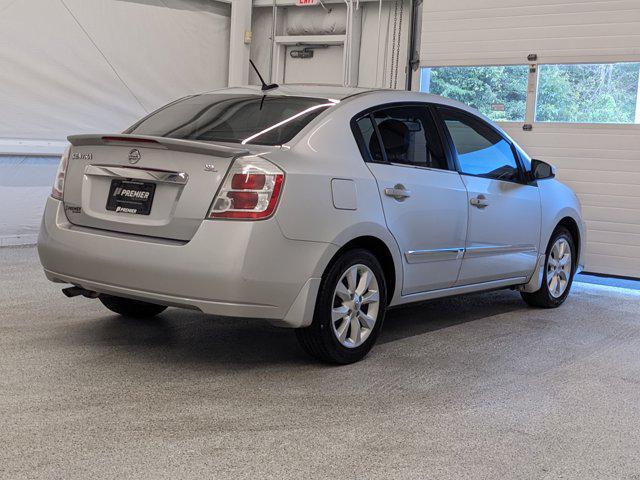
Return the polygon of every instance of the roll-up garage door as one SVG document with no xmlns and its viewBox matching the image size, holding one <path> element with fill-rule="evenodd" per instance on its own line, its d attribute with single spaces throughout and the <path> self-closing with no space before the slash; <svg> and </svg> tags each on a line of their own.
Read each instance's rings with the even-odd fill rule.
<svg viewBox="0 0 640 480">
<path fill-rule="evenodd" d="M 541 2 L 532 0 L 453 0 L 446 2 L 427 0 L 423 7 L 420 57 L 422 67 L 442 67 L 423 71 L 422 88 L 473 103 L 475 98 L 464 83 L 452 85 L 464 70 L 452 71 L 449 66 L 512 66 L 485 70 L 466 69 L 468 75 L 491 73 L 495 78 L 481 79 L 487 85 L 477 106 L 484 104 L 491 118 L 506 120 L 500 123 L 531 155 L 556 165 L 559 179 L 569 185 L 580 197 L 588 231 L 586 250 L 586 271 L 640 278 L 640 87 L 640 3 L 636 0 L 545 0 Z M 492 90 L 506 89 L 502 98 L 491 98 Z M 528 64 L 535 64 L 535 73 L 528 74 Z M 537 54 L 537 60 L 528 60 L 529 54 Z M 517 78 L 523 71 L 526 78 Z"/>
</svg>

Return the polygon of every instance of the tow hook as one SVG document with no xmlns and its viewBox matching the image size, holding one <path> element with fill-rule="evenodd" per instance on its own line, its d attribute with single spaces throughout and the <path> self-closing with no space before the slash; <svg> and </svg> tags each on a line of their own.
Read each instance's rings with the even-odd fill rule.
<svg viewBox="0 0 640 480">
<path fill-rule="evenodd" d="M 99 296 L 98 292 L 88 290 L 78 286 L 74 286 L 61 289 L 64 295 L 70 298 L 82 295 L 87 298 L 95 299 Z"/>
</svg>

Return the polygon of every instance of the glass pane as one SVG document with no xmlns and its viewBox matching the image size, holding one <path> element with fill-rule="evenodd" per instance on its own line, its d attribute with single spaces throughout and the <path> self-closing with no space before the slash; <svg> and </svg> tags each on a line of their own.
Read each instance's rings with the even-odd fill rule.
<svg viewBox="0 0 640 480">
<path fill-rule="evenodd" d="M 380 162 L 384 161 L 378 139 L 372 122 L 369 115 L 358 120 L 357 124 L 363 140 L 364 146 L 369 154 L 370 159 L 373 161 Z"/>
<path fill-rule="evenodd" d="M 509 143 L 493 129 L 480 120 L 450 109 L 442 109 L 441 114 L 454 144 L 462 173 L 481 176 L 503 180 L 518 180 L 517 164 L 513 152 Z"/>
<path fill-rule="evenodd" d="M 539 72 L 536 115 L 536 121 L 543 122 L 606 123 L 638 123 L 636 116 L 640 63 L 620 63 L 616 64 L 580 64 L 558 65 L 539 65 Z"/>
<path fill-rule="evenodd" d="M 514 66 L 441 67 L 427 68 L 421 69 L 421 91 L 436 94 L 454 99 L 473 107 L 495 121 L 524 121 L 525 115 L 528 79 L 528 66 L 524 65 Z"/>
<path fill-rule="evenodd" d="M 374 117 L 389 162 L 443 169 L 447 168 L 444 152 L 434 123 L 429 112 L 426 108 L 413 106 L 395 107 L 374 112 Z"/>
<path fill-rule="evenodd" d="M 335 103 L 325 99 L 304 97 L 265 95 L 203 94 L 186 98 L 161 109 L 129 129 L 126 133 L 159 136 L 181 139 L 269 145 L 280 145 L 290 140 L 305 126 L 318 115 Z"/>
</svg>

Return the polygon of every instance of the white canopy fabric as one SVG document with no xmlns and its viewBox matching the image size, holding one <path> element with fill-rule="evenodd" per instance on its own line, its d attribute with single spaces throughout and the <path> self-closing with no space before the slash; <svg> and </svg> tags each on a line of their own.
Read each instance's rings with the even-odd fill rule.
<svg viewBox="0 0 640 480">
<path fill-rule="evenodd" d="M 0 139 L 64 140 L 68 134 L 91 132 L 119 132 L 147 113 L 172 100 L 188 94 L 224 87 L 227 81 L 230 14 L 230 5 L 208 0 L 0 0 Z"/>
<path fill-rule="evenodd" d="M 19 243 L 33 243 L 37 237 L 43 205 L 50 191 L 57 164 L 56 157 L 34 157 L 29 155 L 55 155 L 62 153 L 67 135 L 81 133 L 120 132 L 146 114 L 175 99 L 186 95 L 223 87 L 227 85 L 230 18 L 230 4 L 206 0 L 0 0 L 0 206 L 0 246 Z"/>
</svg>

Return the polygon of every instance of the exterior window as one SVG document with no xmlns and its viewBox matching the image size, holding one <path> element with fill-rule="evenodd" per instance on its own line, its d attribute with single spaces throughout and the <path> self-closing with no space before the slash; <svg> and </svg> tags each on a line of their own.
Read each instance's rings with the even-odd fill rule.
<svg viewBox="0 0 640 480">
<path fill-rule="evenodd" d="M 638 108 L 638 96 L 640 63 L 617 63 L 615 64 L 579 64 L 557 65 L 539 65 L 539 71 L 536 116 L 536 121 L 541 122 L 606 123 L 640 123 Z"/>
<path fill-rule="evenodd" d="M 515 181 L 519 179 L 517 163 L 511 145 L 497 132 L 483 121 L 459 111 L 451 109 L 444 108 L 439 110 L 452 139 L 456 151 L 461 173 L 508 181 Z"/>
<path fill-rule="evenodd" d="M 381 150 L 377 138 L 372 135 L 368 144 L 371 156 L 376 161 L 382 161 L 386 158 L 387 162 L 432 168 L 447 169 L 446 157 L 434 122 L 427 108 L 419 106 L 407 106 L 405 107 L 394 107 L 374 112 L 373 117 L 382 140 L 385 156 Z M 362 134 L 366 138 L 366 131 Z"/>
<path fill-rule="evenodd" d="M 129 129 L 126 133 L 142 135 L 150 135 L 181 139 L 267 145 L 280 145 L 289 141 L 322 112 L 337 102 L 329 99 L 275 95 L 219 94 L 203 94 L 185 98 L 157 111 Z"/>
<path fill-rule="evenodd" d="M 384 162 L 384 158 L 382 157 L 381 150 L 371 117 L 368 115 L 361 118 L 356 122 L 360 133 L 362 137 L 362 142 L 366 151 L 365 153 L 370 157 L 366 159 L 368 160 L 376 162 Z M 377 156 L 373 156 L 372 152 L 376 152 Z"/>
<path fill-rule="evenodd" d="M 528 65 L 516 65 L 514 66 L 483 66 L 461 67 L 444 67 L 422 68 L 420 90 L 457 100 L 475 108 L 494 121 L 524 121 L 525 117 L 528 77 Z"/>
</svg>

